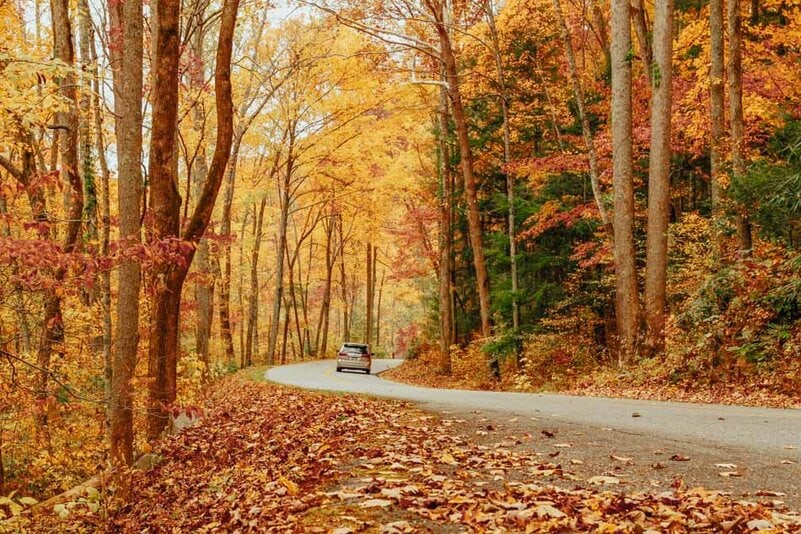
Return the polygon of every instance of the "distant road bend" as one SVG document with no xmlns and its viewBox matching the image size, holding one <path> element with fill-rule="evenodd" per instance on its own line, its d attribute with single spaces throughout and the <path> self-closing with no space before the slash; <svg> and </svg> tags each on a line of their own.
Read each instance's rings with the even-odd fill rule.
<svg viewBox="0 0 801 534">
<path fill-rule="evenodd" d="M 436 411 L 444 410 L 498 412 L 519 416 L 549 418 L 555 422 L 563 421 L 686 442 L 739 447 L 755 452 L 801 458 L 801 410 L 788 410 L 720 405 L 704 405 L 684 403 L 571 396 L 566 395 L 437 389 L 414 386 L 391 381 L 374 375 L 401 364 L 403 360 L 373 360 L 373 375 L 351 372 L 336 373 L 334 360 L 324 360 L 276 367 L 267 371 L 266 378 L 277 383 L 311 389 L 358 393 L 411 401 L 419 404 L 424 408 Z"/>
</svg>

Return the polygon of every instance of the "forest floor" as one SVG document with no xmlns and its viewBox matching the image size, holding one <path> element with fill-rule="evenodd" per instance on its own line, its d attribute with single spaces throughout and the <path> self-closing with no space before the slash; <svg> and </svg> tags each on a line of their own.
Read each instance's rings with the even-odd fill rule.
<svg viewBox="0 0 801 534">
<path fill-rule="evenodd" d="M 532 384 L 530 380 L 516 381 L 514 369 L 505 369 L 501 380 L 494 380 L 484 365 L 471 364 L 447 377 L 430 371 L 438 366 L 435 352 L 425 352 L 418 358 L 386 372 L 383 376 L 394 381 L 427 387 L 497 391 L 540 392 L 553 392 L 571 395 L 681 402 L 801 409 L 801 398 L 798 394 L 790 395 L 777 391 L 776 385 L 756 380 L 723 380 L 715 385 L 701 380 L 689 380 L 678 383 L 670 383 L 664 375 L 664 370 L 649 367 L 622 372 L 618 369 L 602 367 L 575 372 L 554 371 L 550 378 L 541 380 L 542 384 Z"/>
<path fill-rule="evenodd" d="M 531 532 L 596 530 L 605 527 L 627 532 L 679 530 L 743 532 L 764 529 L 801 532 L 801 516 L 787 510 L 786 496 L 768 488 L 748 492 L 748 501 L 741 500 L 743 492 L 723 493 L 690 487 L 695 481 L 678 477 L 678 467 L 688 464 L 678 453 L 673 459 L 654 449 L 652 458 L 625 457 L 625 444 L 617 444 L 618 455 L 605 453 L 603 463 L 588 449 L 606 450 L 577 427 L 561 424 L 559 428 L 480 414 L 428 413 L 404 402 L 360 396 L 312 392 L 254 381 L 252 373 L 230 377 L 214 385 L 205 401 L 206 414 L 201 423 L 163 441 L 156 452 L 162 460 L 150 472 L 135 472 L 131 503 L 123 507 L 89 506 L 88 502 L 68 503 L 68 517 L 40 516 L 33 530 L 103 530 L 111 532 L 170 531 L 216 532 L 221 531 L 329 532 L 339 534 L 354 532 L 450 532 L 496 530 Z M 736 467 L 720 467 L 724 471 L 736 472 Z"/>
</svg>

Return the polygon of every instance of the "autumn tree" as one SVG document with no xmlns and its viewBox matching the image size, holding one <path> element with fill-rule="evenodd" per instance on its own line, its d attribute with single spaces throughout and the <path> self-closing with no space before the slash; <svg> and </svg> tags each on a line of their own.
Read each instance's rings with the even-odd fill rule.
<svg viewBox="0 0 801 534">
<path fill-rule="evenodd" d="M 113 37 L 110 46 L 115 108 L 115 133 L 117 149 L 117 191 L 119 202 L 119 230 L 121 251 L 133 252 L 141 240 L 141 214 L 143 181 L 141 168 L 142 154 L 142 111 L 141 100 L 143 88 L 143 17 L 141 1 L 131 1 L 122 3 L 109 2 L 110 32 Z M 141 267 L 136 258 L 126 253 L 127 258 L 121 265 L 119 271 L 119 291 L 117 299 L 117 320 L 113 360 L 111 372 L 110 425 L 111 459 L 118 472 L 133 462 L 133 379 L 136 367 L 139 336 L 139 303 L 141 280 Z"/>
<path fill-rule="evenodd" d="M 613 174 L 614 190 L 614 258 L 616 278 L 616 317 L 620 348 L 620 365 L 629 361 L 636 350 L 638 334 L 638 315 L 639 301 L 637 285 L 637 272 L 634 245 L 634 193 L 632 163 L 632 130 L 631 65 L 630 58 L 631 38 L 630 5 L 629 0 L 612 0 L 611 24 L 612 38 L 611 52 L 612 72 L 612 96 L 611 101 Z"/>
<path fill-rule="evenodd" d="M 647 244 L 644 298 L 647 333 L 645 344 L 648 350 L 656 354 L 662 354 L 665 344 L 668 238 L 671 156 L 672 84 L 673 58 L 673 0 L 666 0 L 657 4 L 654 16 L 653 56 L 654 60 L 650 73 L 652 90 L 651 109 L 651 145 L 649 163 Z"/>
<path fill-rule="evenodd" d="M 158 0 L 155 57 L 155 81 L 149 172 L 151 179 L 151 207 L 153 222 L 150 239 L 164 242 L 176 257 L 170 262 L 162 263 L 153 274 L 153 305 L 149 341 L 149 373 L 152 381 L 149 388 L 149 437 L 156 440 L 168 423 L 164 409 L 175 400 L 181 291 L 197 245 L 207 228 L 230 154 L 233 131 L 233 108 L 230 74 L 233 37 L 239 4 L 238 0 L 226 0 L 223 5 L 215 64 L 215 97 L 217 120 L 215 148 L 204 185 L 193 213 L 180 233 L 180 197 L 173 158 L 177 126 L 179 46 L 179 21 L 180 3 L 173 0 Z"/>
</svg>

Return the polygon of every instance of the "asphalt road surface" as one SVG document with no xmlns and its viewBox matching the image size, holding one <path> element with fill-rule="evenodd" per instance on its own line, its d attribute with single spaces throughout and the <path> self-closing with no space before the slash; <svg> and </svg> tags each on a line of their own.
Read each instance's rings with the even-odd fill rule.
<svg viewBox="0 0 801 534">
<path fill-rule="evenodd" d="M 619 478 L 626 491 L 665 491 L 680 477 L 687 487 L 701 486 L 731 493 L 749 500 L 763 499 L 773 494 L 796 510 L 801 510 L 801 410 L 787 410 L 558 395 L 436 389 L 412 386 L 383 379 L 375 374 L 400 364 L 402 360 L 374 360 L 372 376 L 357 371 L 337 373 L 333 359 L 272 368 L 265 375 L 269 381 L 310 389 L 356 393 L 411 401 L 423 409 L 438 413 L 442 422 L 466 438 L 489 446 L 513 443 L 512 449 L 536 454 L 560 463 L 582 480 L 602 473 Z"/>
<path fill-rule="evenodd" d="M 411 401 L 433 411 L 453 410 L 493 412 L 532 417 L 549 418 L 555 423 L 562 421 L 679 441 L 736 447 L 784 458 L 794 458 L 801 464 L 801 410 L 793 410 L 619 399 L 560 395 L 438 389 L 413 386 L 382 379 L 377 374 L 400 364 L 403 360 L 373 360 L 372 376 L 357 371 L 336 373 L 334 360 L 324 360 L 272 368 L 266 372 L 266 379 L 277 383 L 311 389 L 358 393 Z"/>
</svg>

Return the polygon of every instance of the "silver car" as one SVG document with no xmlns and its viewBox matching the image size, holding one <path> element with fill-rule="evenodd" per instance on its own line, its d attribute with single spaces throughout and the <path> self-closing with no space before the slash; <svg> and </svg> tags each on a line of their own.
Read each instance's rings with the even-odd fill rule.
<svg viewBox="0 0 801 534">
<path fill-rule="evenodd" d="M 345 369 L 363 370 L 369 375 L 371 372 L 371 363 L 372 357 L 369 345 L 362 343 L 353 343 L 347 342 L 342 345 L 338 352 L 336 369 L 338 373 Z"/>
</svg>

